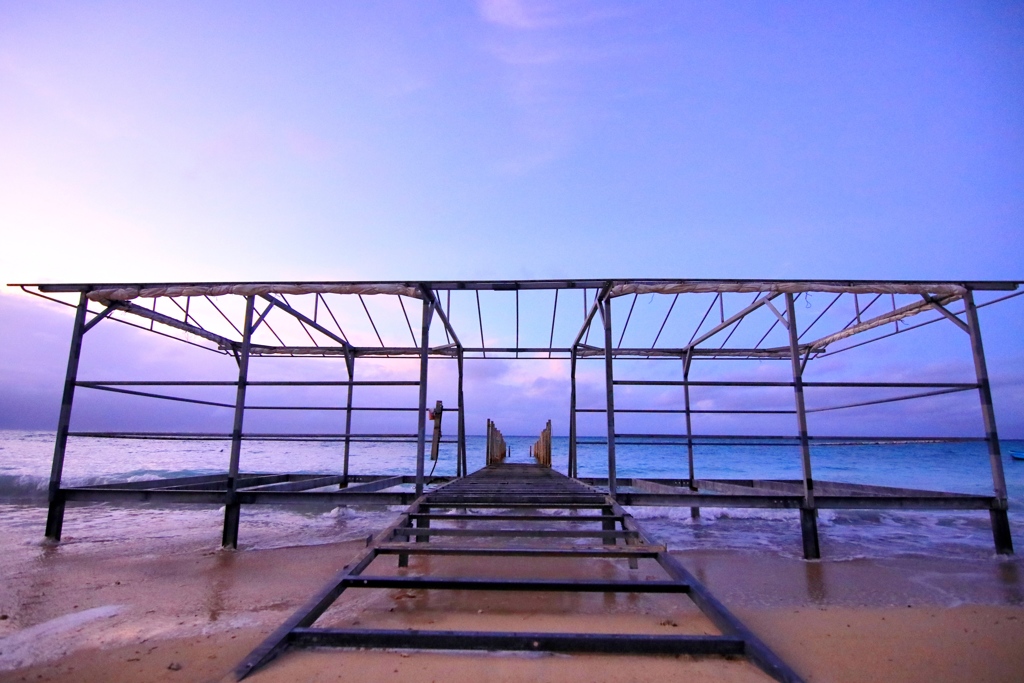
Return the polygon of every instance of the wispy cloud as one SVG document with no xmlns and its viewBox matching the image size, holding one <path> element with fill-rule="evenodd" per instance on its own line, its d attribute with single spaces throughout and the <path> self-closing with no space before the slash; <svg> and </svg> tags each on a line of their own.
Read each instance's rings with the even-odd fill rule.
<svg viewBox="0 0 1024 683">
<path fill-rule="evenodd" d="M 621 10 L 595 7 L 587 3 L 525 2 L 521 0 L 482 0 L 478 6 L 481 18 L 491 30 L 484 50 L 502 69 L 505 95 L 515 115 L 520 142 L 509 156 L 496 165 L 501 172 L 519 175 L 558 160 L 567 155 L 587 128 L 586 121 L 595 115 L 593 104 L 582 105 L 582 101 L 592 99 L 585 90 L 587 79 L 584 72 L 616 55 L 622 48 L 608 43 L 600 31 L 580 30 L 621 16 Z"/>
<path fill-rule="evenodd" d="M 621 9 L 596 6 L 592 3 L 579 1 L 553 2 L 538 0 L 481 0 L 478 7 L 481 17 L 489 23 L 511 29 L 528 31 L 586 24 L 611 18 L 622 15 Z"/>
</svg>

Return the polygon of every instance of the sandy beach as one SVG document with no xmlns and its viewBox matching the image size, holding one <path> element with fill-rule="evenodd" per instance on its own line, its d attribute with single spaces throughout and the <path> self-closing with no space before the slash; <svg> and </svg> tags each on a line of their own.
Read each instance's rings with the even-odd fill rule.
<svg viewBox="0 0 1024 683">
<path fill-rule="evenodd" d="M 0 540 L 0 564 L 5 582 L 0 601 L 0 679 L 4 681 L 218 681 L 314 590 L 362 550 L 363 542 L 228 552 L 215 549 L 216 538 L 143 540 L 92 543 L 71 537 L 59 547 Z M 1024 567 L 1019 559 L 887 558 L 812 562 L 748 552 L 702 551 L 677 556 L 800 674 L 812 681 L 1019 681 L 1024 658 Z M 688 599 L 665 596 L 628 596 L 351 590 L 318 623 L 392 628 L 489 629 L 657 633 L 716 633 Z M 690 658 L 411 652 L 311 651 L 289 652 L 249 679 L 255 681 L 401 680 L 406 681 L 645 681 L 649 680 L 758 681 L 769 680 L 746 661 Z M 453 575 L 477 573 L 514 575 L 525 570 L 515 562 L 489 563 L 485 560 L 414 559 L 409 571 Z M 630 569 L 595 560 L 584 568 L 589 577 L 628 578 Z M 581 568 L 553 561 L 530 565 L 535 576 L 579 575 Z M 398 572 L 392 560 L 380 560 L 376 573 Z M 655 577 L 656 570 L 641 563 L 637 572 Z"/>
</svg>

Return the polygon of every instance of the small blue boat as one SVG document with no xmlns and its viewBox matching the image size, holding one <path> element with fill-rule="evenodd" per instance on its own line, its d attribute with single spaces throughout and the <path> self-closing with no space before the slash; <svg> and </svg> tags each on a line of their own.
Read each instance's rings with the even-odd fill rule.
<svg viewBox="0 0 1024 683">
<path fill-rule="evenodd" d="M 1024 451 L 1014 450 L 1009 450 L 1009 455 L 1015 460 L 1024 461 Z"/>
</svg>

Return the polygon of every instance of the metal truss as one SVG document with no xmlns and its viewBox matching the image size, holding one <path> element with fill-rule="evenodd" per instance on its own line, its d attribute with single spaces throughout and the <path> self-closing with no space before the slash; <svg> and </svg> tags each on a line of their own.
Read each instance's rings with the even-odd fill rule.
<svg viewBox="0 0 1024 683">
<path fill-rule="evenodd" d="M 568 475 L 577 476 L 578 445 L 589 442 L 578 433 L 578 415 L 604 413 L 608 462 L 605 484 L 611 496 L 618 495 L 616 446 L 639 442 L 687 447 L 690 493 L 700 489 L 693 462 L 694 446 L 789 443 L 799 448 L 803 473 L 801 513 L 805 557 L 818 557 L 815 484 L 811 466 L 811 444 L 868 438 L 809 434 L 807 415 L 971 392 L 979 395 L 985 436 L 972 437 L 987 443 L 993 479 L 992 526 L 997 551 L 1012 552 L 1006 513 L 1006 489 L 977 310 L 1020 294 L 1016 281 L 897 281 L 628 279 L 571 280 L 54 284 L 17 285 L 25 291 L 75 307 L 76 315 L 52 468 L 47 536 L 59 540 L 65 501 L 71 493 L 60 485 L 68 437 L 225 439 L 232 444 L 222 499 L 226 509 L 224 545 L 236 545 L 239 504 L 251 500 L 240 485 L 239 462 L 243 441 L 255 439 L 335 440 L 344 444 L 341 484 L 348 485 L 350 445 L 376 439 L 417 444 L 416 493 L 428 485 L 424 467 L 428 367 L 431 362 L 456 361 L 458 370 L 457 477 L 468 473 L 465 439 L 464 364 L 467 360 L 567 360 L 570 378 Z M 104 320 L 126 324 L 234 358 L 239 374 L 235 382 L 154 382 L 77 378 L 78 357 L 84 335 Z M 975 382 L 816 382 L 803 379 L 809 363 L 853 350 L 943 321 L 964 334 L 975 364 Z M 75 388 L 233 410 L 233 430 L 216 434 L 186 433 L 72 432 L 69 427 Z M 254 404 L 246 399 L 248 388 L 262 385 L 249 379 L 249 361 L 262 357 L 339 358 L 344 360 L 349 379 L 333 383 L 346 392 L 345 404 L 325 406 Z M 243 429 L 245 413 L 253 411 L 324 410 L 345 413 L 345 431 L 303 434 L 254 433 Z M 715 414 L 795 416 L 795 434 L 700 434 L 693 429 L 693 418 Z M 694 408 L 690 392 L 718 386 L 739 391 L 773 387 L 792 390 L 793 407 Z M 702 380 L 690 377 L 694 361 L 785 361 L 791 366 L 786 381 Z M 368 358 L 419 361 L 418 378 L 397 382 L 355 380 L 355 362 Z M 385 434 L 352 432 L 352 415 L 361 411 L 417 413 L 416 431 Z M 616 387 L 679 387 L 684 397 L 675 407 L 616 407 Z M 616 417 L 645 415 L 684 416 L 685 434 L 618 434 Z M 354 406 L 353 391 L 369 386 L 416 386 L 418 405 Z M 605 396 L 604 406 L 577 406 L 577 372 L 580 362 L 603 361 Z M 625 363 L 680 362 L 679 380 L 622 377 Z M 897 392 L 826 404 L 805 398 L 823 388 Z M 234 388 L 235 400 L 207 400 L 173 391 L 202 385 Z M 325 383 L 293 381 L 276 385 L 299 387 Z M 883 436 L 875 441 L 904 441 L 908 438 Z"/>
</svg>

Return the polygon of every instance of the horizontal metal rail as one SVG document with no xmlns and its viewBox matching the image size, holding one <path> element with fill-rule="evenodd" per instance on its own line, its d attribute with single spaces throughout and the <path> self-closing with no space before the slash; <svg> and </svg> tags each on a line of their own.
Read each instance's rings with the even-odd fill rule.
<svg viewBox="0 0 1024 683">
<path fill-rule="evenodd" d="M 684 409 L 641 409 L 621 408 L 615 407 L 614 413 L 639 414 L 684 414 L 688 413 L 693 414 L 795 414 L 796 410 L 748 409 L 692 409 L 688 411 Z M 577 408 L 576 413 L 605 413 L 607 408 Z"/>
<path fill-rule="evenodd" d="M 900 396 L 845 404 L 832 406 L 813 408 L 807 408 L 805 412 L 823 412 L 890 403 L 962 392 L 969 390 L 964 388 L 949 388 Z"/>
<path fill-rule="evenodd" d="M 616 498 L 621 504 L 630 506 L 669 507 L 793 509 L 800 509 L 803 505 L 803 496 L 756 493 L 747 494 L 683 493 L 674 494 L 660 493 L 630 492 L 618 492 Z M 847 496 L 815 495 L 815 507 L 821 509 L 850 509 L 873 510 L 895 509 L 908 510 L 998 510 L 999 502 L 997 498 L 989 496 L 914 495 L 910 496 Z"/>
<path fill-rule="evenodd" d="M 625 380 L 613 380 L 614 385 L 635 386 L 681 386 L 702 387 L 793 387 L 794 383 L 790 381 L 711 381 L 689 380 Z M 820 382 L 804 381 L 801 386 L 816 388 L 934 388 L 967 390 L 979 388 L 977 383 L 937 383 L 915 382 Z"/>
<path fill-rule="evenodd" d="M 245 410 L 273 410 L 296 411 L 351 411 L 355 412 L 359 411 L 368 412 L 419 412 L 419 407 L 379 407 L 357 406 L 348 407 L 346 406 L 284 406 L 262 405 L 246 405 Z M 460 411 L 456 408 L 445 409 L 445 412 L 457 413 Z"/>
<path fill-rule="evenodd" d="M 499 547 L 446 546 L 439 544 L 384 543 L 377 547 L 377 552 L 382 555 L 395 554 L 450 556 L 499 557 L 547 557 L 623 559 L 632 558 L 638 559 L 655 557 L 660 550 L 664 550 L 664 546 L 651 545 L 639 546 L 608 546 L 604 548 L 574 546 L 550 547 L 552 546 L 539 547 L 507 545 Z"/>
<path fill-rule="evenodd" d="M 359 434 L 329 433 L 325 434 L 305 433 L 297 434 L 275 433 L 253 433 L 241 435 L 242 440 L 257 441 L 343 441 L 348 440 L 352 442 L 414 442 L 418 435 L 400 434 Z M 167 432 L 116 432 L 94 431 L 74 431 L 67 434 L 69 436 L 89 438 L 130 439 L 174 440 L 207 440 L 211 441 L 230 440 L 233 436 L 229 433 Z M 442 439 L 440 443 L 456 443 L 457 439 Z"/>
<path fill-rule="evenodd" d="M 480 521 L 484 522 L 497 521 L 506 521 L 527 522 L 538 521 L 555 523 L 560 522 L 590 522 L 621 521 L 621 517 L 610 515 L 581 515 L 577 514 L 559 515 L 524 514 L 460 514 L 456 513 L 448 514 L 414 513 L 409 516 L 413 519 L 425 519 L 441 521 Z"/>
<path fill-rule="evenodd" d="M 227 473 L 166 478 L 157 478 L 127 482 L 119 482 L 104 484 L 97 484 L 81 487 L 67 487 L 71 489 L 78 488 L 101 489 L 107 488 L 126 489 L 154 489 L 183 488 L 193 485 L 218 482 L 226 486 Z M 236 486 L 255 479 L 271 477 L 277 478 L 281 481 L 304 481 L 333 475 L 313 473 L 240 473 L 236 481 Z M 380 474 L 368 475 L 353 475 L 348 476 L 349 482 L 364 483 L 374 483 L 386 480 L 402 479 L 400 483 L 410 484 L 415 482 L 415 477 L 406 475 L 401 477 Z M 449 481 L 451 477 L 436 477 L 435 480 Z"/>
<path fill-rule="evenodd" d="M 637 538 L 637 533 L 628 531 L 541 529 L 497 529 L 475 528 L 402 528 L 395 531 L 394 536 L 416 537 L 453 536 L 476 538 L 509 538 L 513 537 L 536 538 Z"/>
<path fill-rule="evenodd" d="M 301 647 L 323 647 L 376 648 L 385 649 L 519 651 L 577 653 L 665 655 L 709 655 L 728 656 L 745 654 L 745 645 L 743 639 L 726 636 L 673 636 L 634 634 L 617 634 L 517 633 L 488 633 L 457 631 L 421 631 L 417 630 L 397 631 L 358 629 L 320 629 L 296 628 L 288 637 L 289 644 Z"/>
<path fill-rule="evenodd" d="M 1019 283 L 1015 281 L 995 280 L 960 280 L 938 281 L 905 280 L 749 279 L 650 278 L 634 279 L 527 279 L 505 280 L 435 280 L 413 281 L 383 280 L 298 282 L 294 281 L 190 282 L 119 283 L 112 282 L 74 283 L 13 283 L 9 286 L 37 288 L 41 292 L 56 293 L 86 292 L 99 289 L 195 287 L 234 285 L 293 287 L 297 285 L 353 286 L 388 285 L 403 287 L 426 287 L 435 291 L 481 290 L 502 291 L 568 289 L 596 289 L 617 284 L 669 285 L 686 285 L 698 292 L 713 293 L 717 291 L 749 293 L 768 291 L 779 285 L 792 285 L 795 291 L 830 291 L 836 289 L 855 291 L 873 287 L 887 293 L 892 286 L 922 287 L 922 292 L 937 285 L 955 285 L 981 291 L 1014 291 Z"/>
<path fill-rule="evenodd" d="M 688 585 L 673 581 L 624 581 L 571 579 L 561 580 L 516 578 L 516 580 L 454 577 L 369 576 L 361 574 L 344 580 L 344 586 L 351 588 L 376 588 L 422 590 L 522 591 L 565 592 L 646 593 L 681 594 L 689 591 Z"/>
<path fill-rule="evenodd" d="M 334 491 L 238 491 L 235 496 L 240 504 L 251 505 L 329 505 L 334 506 L 357 505 L 376 505 L 381 506 L 408 505 L 416 498 L 413 492 L 349 492 L 345 488 Z M 125 504 L 144 502 L 174 504 L 180 503 L 223 506 L 226 493 L 222 490 L 197 490 L 125 489 L 80 487 L 60 489 L 60 494 L 68 501 Z"/>
<path fill-rule="evenodd" d="M 986 441 L 984 437 L 909 436 L 833 436 L 811 436 L 807 438 L 812 442 L 831 443 L 945 443 L 978 442 Z M 620 438 L 629 439 L 641 439 L 655 441 L 665 439 L 685 440 L 689 438 L 698 439 L 727 441 L 732 440 L 745 440 L 787 443 L 798 443 L 800 437 L 784 435 L 701 435 L 694 434 L 690 437 L 684 434 L 634 434 L 624 433 L 615 435 L 616 439 Z"/>
<path fill-rule="evenodd" d="M 246 381 L 247 386 L 322 386 L 326 387 L 339 386 L 418 386 L 420 382 L 412 380 L 369 380 L 349 381 L 339 380 L 337 381 Z M 166 381 L 148 380 L 126 381 L 112 381 L 83 380 L 75 382 L 76 386 L 85 387 L 114 386 L 214 386 L 235 387 L 239 385 L 237 381 L 202 380 L 194 381 Z"/>
</svg>

